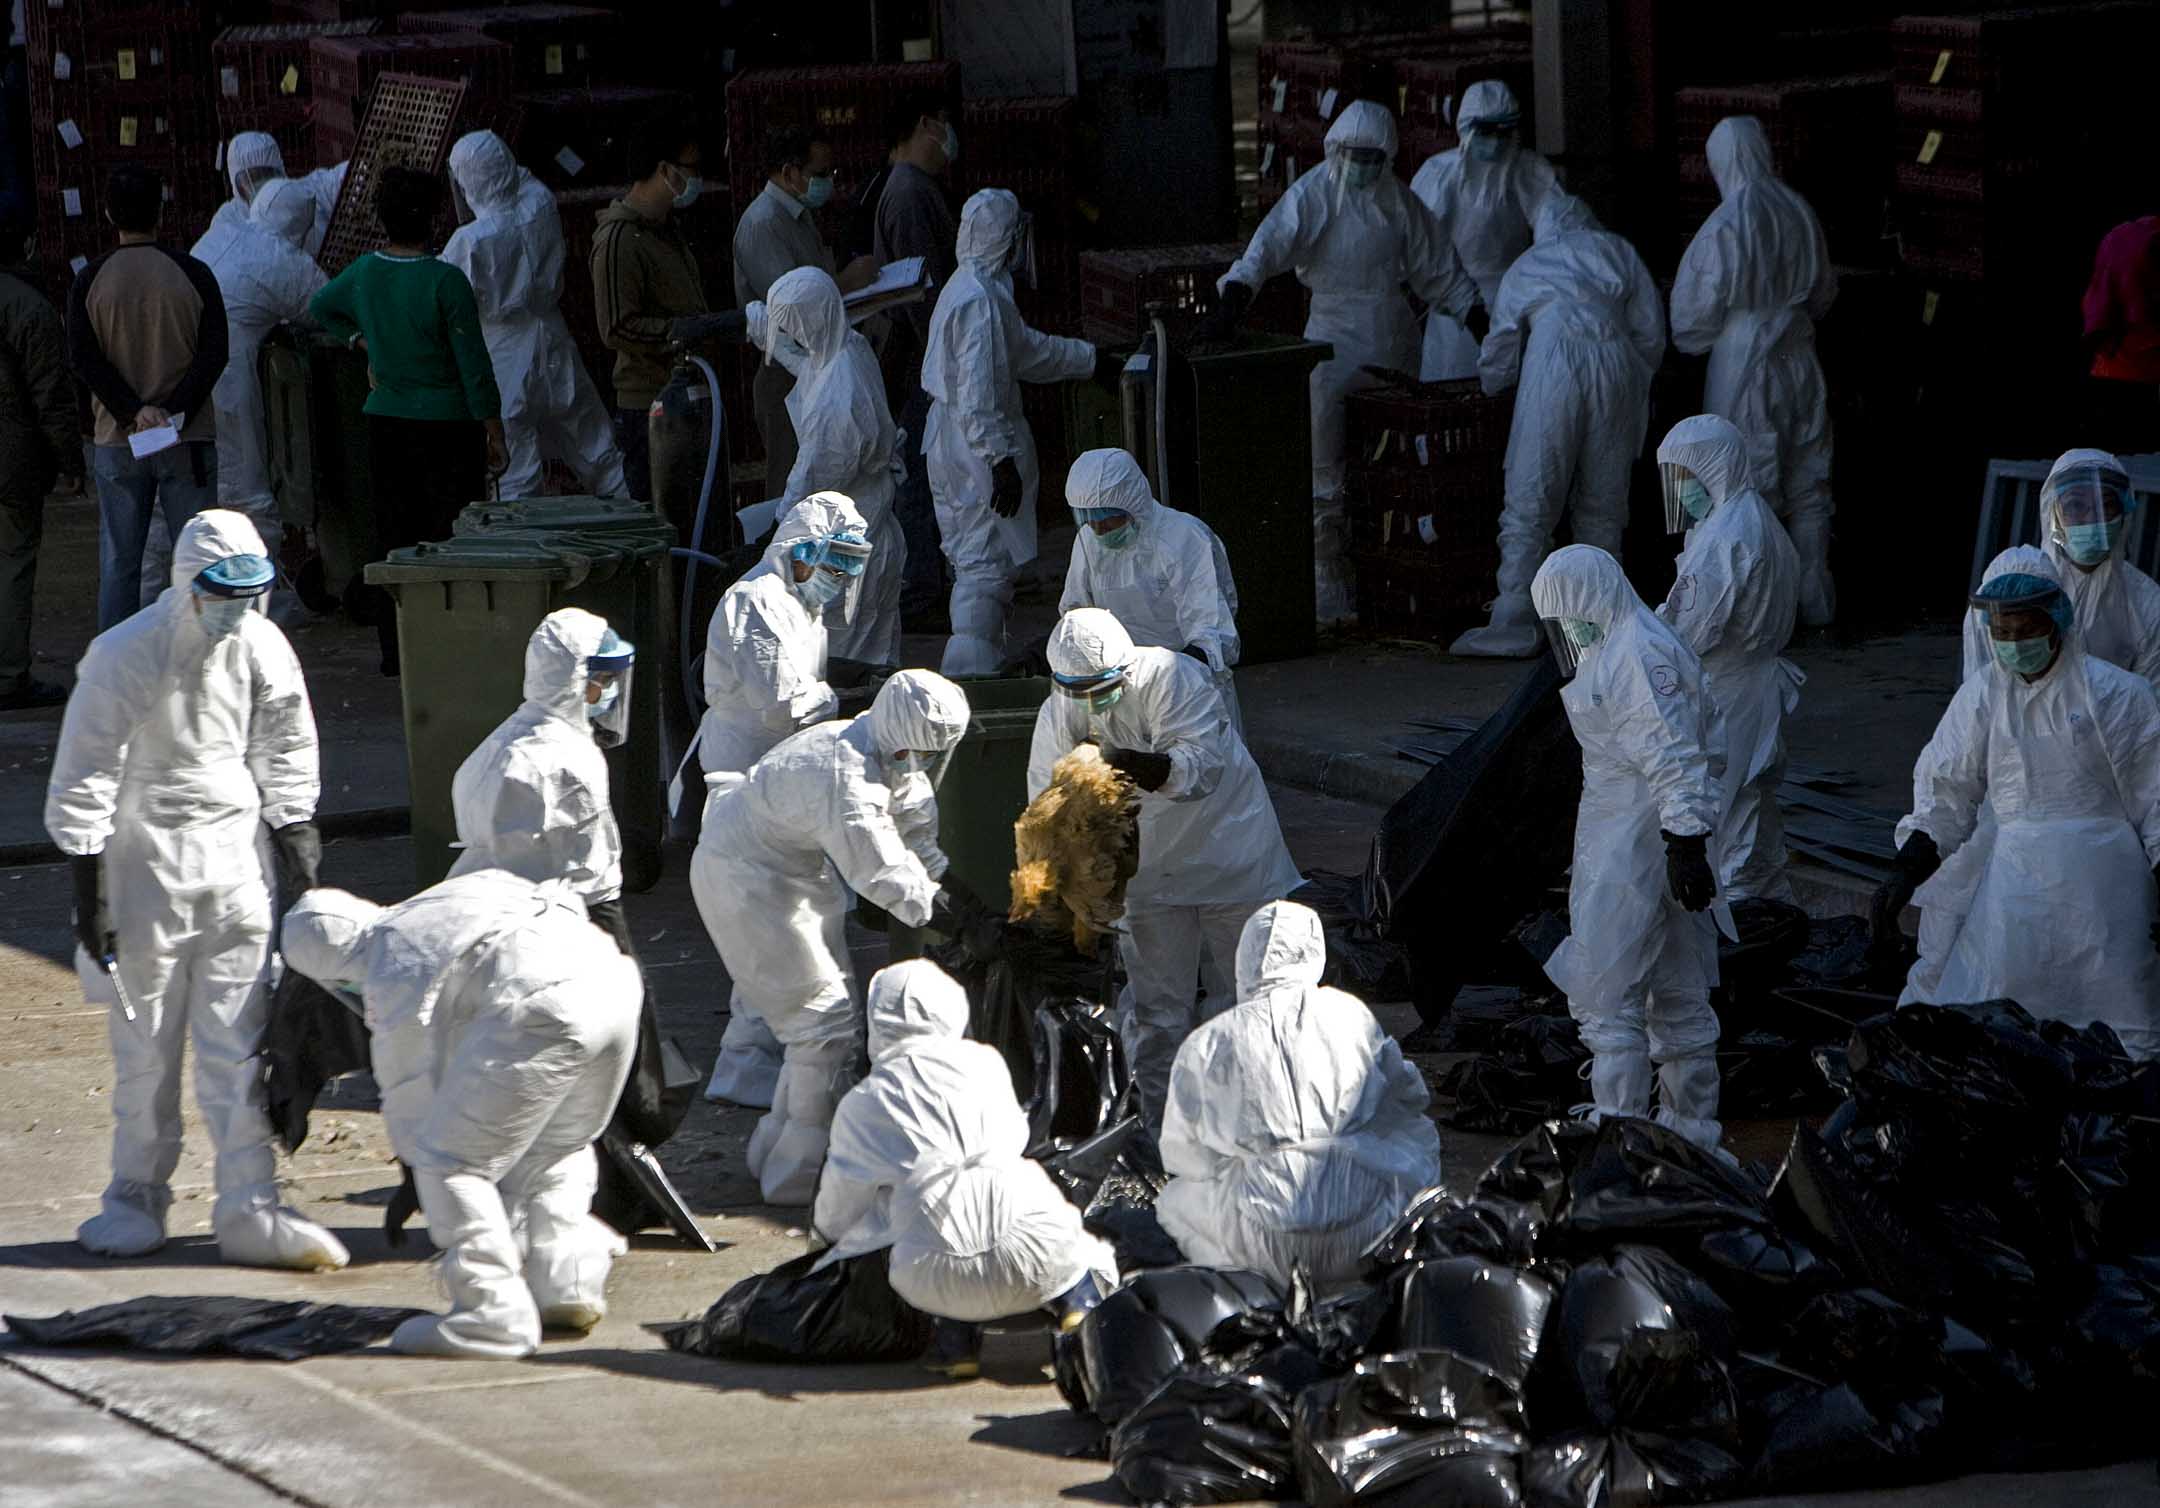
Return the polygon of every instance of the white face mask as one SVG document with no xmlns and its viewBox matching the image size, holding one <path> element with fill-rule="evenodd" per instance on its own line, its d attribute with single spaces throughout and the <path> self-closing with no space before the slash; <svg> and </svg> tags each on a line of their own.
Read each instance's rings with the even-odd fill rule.
<svg viewBox="0 0 2160 1508">
<path fill-rule="evenodd" d="M 588 721 L 596 721 L 608 714 L 616 705 L 619 699 L 620 691 L 620 683 L 610 683 L 603 687 L 597 699 L 587 703 L 587 713 Z"/>
<path fill-rule="evenodd" d="M 220 640 L 236 632 L 251 609 L 252 598 L 215 598 L 198 596 L 199 620 L 205 635 L 213 640 Z"/>
</svg>

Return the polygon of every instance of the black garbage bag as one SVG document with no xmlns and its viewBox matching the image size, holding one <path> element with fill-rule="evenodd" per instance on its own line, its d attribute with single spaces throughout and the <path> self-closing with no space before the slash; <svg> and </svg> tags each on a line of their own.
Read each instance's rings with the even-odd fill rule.
<svg viewBox="0 0 2160 1508">
<path fill-rule="evenodd" d="M 1859 1288 L 1828 1291 L 1814 1296 L 1788 1320 L 1786 1340 L 1780 1350 L 1781 1361 L 1801 1372 L 1826 1379 L 1860 1381 L 1865 1388 L 1906 1391 L 1933 1381 L 1941 1372 L 1945 1328 L 1940 1316 L 1903 1305 L 1876 1289 Z"/>
<path fill-rule="evenodd" d="M 1792 1210 L 1810 1234 L 1854 1282 L 1876 1288 L 1910 1306 L 1939 1313 L 1949 1309 L 1953 1291 L 1947 1277 L 1952 1257 L 1934 1238 L 1932 1228 L 1914 1222 L 1898 1201 L 1886 1197 L 1876 1183 L 1864 1175 L 1844 1148 L 1802 1125 L 1797 1127 L 1775 1189 L 1776 1197 Z"/>
<path fill-rule="evenodd" d="M 1035 1039 L 1037 1012 L 1044 1006 L 1077 1002 L 1106 1009 L 1115 999 L 1116 950 L 1107 947 L 1088 955 L 1074 948 L 1068 935 L 1025 924 L 1004 927 L 995 958 L 981 959 L 958 940 L 931 947 L 927 955 L 963 986 L 970 999 L 969 1038 L 997 1048 L 1006 1061 L 1016 1096 L 1024 1106 L 1036 1096 L 1040 1061 Z"/>
<path fill-rule="evenodd" d="M 1108 1448 L 1116 1479 L 1137 1502 L 1145 1504 L 1208 1504 L 1295 1496 L 1289 1396 L 1267 1382 L 1200 1369 L 1182 1371 L 1165 1380 L 1113 1431 Z"/>
<path fill-rule="evenodd" d="M 641 1007 L 639 1033 L 631 1069 L 610 1125 L 632 1141 L 652 1148 L 664 1144 L 679 1128 L 704 1081 L 674 1040 L 660 1036 L 652 991 L 646 991 Z"/>
<path fill-rule="evenodd" d="M 1091 1002 L 1074 998 L 1042 1004 L 1034 1012 L 1031 1025 L 1032 1093 L 1022 1099 L 1030 1122 L 1029 1156 L 1038 1158 L 1081 1145 L 1112 1127 L 1131 1112 L 1131 1078 L 1119 1037 L 1106 1009 Z"/>
<path fill-rule="evenodd" d="M 1633 1430 L 1578 1432 L 1542 1440 L 1525 1454 L 1520 1465 L 1525 1508 L 1643 1508 L 1647 1505 L 1706 1502 L 1731 1496 L 1746 1476 L 1746 1466 L 1726 1448 L 1712 1441 Z"/>
<path fill-rule="evenodd" d="M 1255 1327 L 1240 1323 L 1258 1315 L 1264 1331 L 1282 1312 L 1283 1298 L 1257 1273 L 1185 1266 L 1142 1272 L 1092 1310 L 1077 1329 L 1059 1337 L 1061 1387 L 1072 1406 L 1115 1428 L 1167 1379 L 1191 1367 L 1221 1371 L 1226 1352 L 1240 1361 L 1254 1354 Z"/>
<path fill-rule="evenodd" d="M 610 1126 L 595 1145 L 599 1173 L 590 1212 L 625 1236 L 634 1235 L 654 1224 L 664 1224 L 692 1248 L 711 1253 L 721 1249 L 704 1232 L 651 1149 L 626 1138 L 617 1127 Z"/>
<path fill-rule="evenodd" d="M 1722 987 L 1729 998 L 1742 998 L 1785 974 L 1788 965 L 1810 942 L 1810 922 L 1806 913 L 1795 904 L 1751 897 L 1730 905 L 1738 940 L 1719 938 L 1719 968 Z"/>
<path fill-rule="evenodd" d="M 1478 1056 L 1451 1065 L 1436 1086 L 1437 1096 L 1453 1104 L 1440 1118 L 1447 1126 L 1473 1133 L 1519 1136 L 1566 1110 L 1565 1100 L 1574 1098 L 1570 1091 L 1556 1091 L 1548 1079 L 1510 1067 L 1496 1057 Z"/>
<path fill-rule="evenodd" d="M 1532 1204 L 1480 1194 L 1466 1201 L 1437 1188 L 1422 1192 L 1388 1231 L 1375 1241 L 1365 1254 L 1365 1276 L 1378 1280 L 1391 1269 L 1411 1262 L 1450 1256 L 1471 1256 L 1506 1265 L 1523 1266 L 1535 1260 L 1545 1221 Z"/>
<path fill-rule="evenodd" d="M 361 1016 L 302 973 L 288 965 L 271 1000 L 261 1050 L 261 1071 L 267 1113 L 287 1151 L 297 1151 L 307 1135 L 308 1117 L 324 1086 L 340 1074 L 370 1068 L 370 1034 Z"/>
<path fill-rule="evenodd" d="M 2160 1216 L 2147 1192 L 2160 1172 L 2160 1149 L 2150 1125 L 2127 1115 L 2104 1112 L 2079 1112 L 2063 1119 L 2061 1159 L 2056 1168 L 2080 1257 L 2089 1263 L 2119 1253 L 2160 1245 Z"/>
<path fill-rule="evenodd" d="M 1871 962 L 1872 926 L 1866 916 L 1841 916 L 1811 920 L 1805 943 L 1788 964 L 1792 974 L 1816 987 L 1866 986 L 1873 982 L 1874 967 Z"/>
<path fill-rule="evenodd" d="M 808 1252 L 766 1273 L 746 1278 L 728 1289 L 701 1319 L 674 1326 L 661 1332 L 671 1350 L 745 1361 L 838 1363 L 898 1361 L 918 1356 L 929 1344 L 934 1321 L 899 1298 L 889 1283 L 889 1250 L 879 1250 L 839 1261 L 813 1272 L 822 1253 Z"/>
<path fill-rule="evenodd" d="M 124 1349 L 173 1355 L 217 1355 L 283 1361 L 363 1349 L 388 1337 L 402 1322 L 428 1312 L 416 1309 L 263 1300 L 232 1296 L 148 1296 L 46 1317 L 0 1315 L 11 1334 L 33 1345 Z"/>
<path fill-rule="evenodd" d="M 1162 1228 L 1154 1207 L 1160 1186 L 1155 1180 L 1132 1172 L 1129 1152 L 1098 1187 L 1083 1213 L 1083 1227 L 1113 1245 L 1120 1273 L 1180 1266 L 1186 1259 L 1172 1237 Z"/>
<path fill-rule="evenodd" d="M 1557 1402 L 1594 1426 L 1708 1431 L 1699 1403 L 1706 1386 L 1701 1373 L 1731 1357 L 1737 1326 L 1733 1312 L 1703 1279 L 1656 1248 L 1624 1245 L 1574 1266 L 1561 1291 L 1552 1330 L 1542 1345 L 1543 1356 L 1561 1384 L 1552 1390 Z M 1676 1332 L 1686 1346 L 1670 1343 L 1661 1332 Z"/>
<path fill-rule="evenodd" d="M 1041 1158 L 1042 1165 L 1070 1202 L 1085 1213 L 1112 1176 L 1122 1166 L 1137 1140 L 1144 1135 L 1144 1123 L 1137 1115 L 1125 1117 L 1095 1136 L 1064 1151 L 1050 1151 Z"/>
<path fill-rule="evenodd" d="M 2071 1055 L 2042 1038 L 2032 1017 L 2012 1002 L 1954 1006 L 1912 1005 L 1863 1022 L 1854 1032 L 1846 1055 L 1860 1115 L 1867 1121 L 1903 1120 L 1940 1150 L 1939 1162 L 1965 1166 L 1983 1157 L 2017 1156 L 2039 1137 L 2053 1140 L 2052 1118 L 2071 1107 L 2077 1082 Z"/>
<path fill-rule="evenodd" d="M 1367 911 L 1364 876 L 1345 875 L 1325 870 L 1313 870 L 1288 898 L 1313 910 L 1322 922 L 1327 956 L 1322 983 L 1351 993 L 1368 1002 L 1400 1001 L 1408 996 L 1411 989 L 1405 951 L 1401 945 L 1382 936 Z"/>
<path fill-rule="evenodd" d="M 1381 1349 L 1380 1340 L 1395 1311 L 1394 1295 L 1390 1288 L 1361 1282 L 1320 1297 L 1301 1270 L 1294 1270 L 1285 1317 L 1286 1327 L 1297 1345 L 1310 1354 L 1319 1370 L 1332 1376 L 1346 1371 L 1368 1352 Z"/>
<path fill-rule="evenodd" d="M 2081 1110 L 2134 1112 L 2140 1108 L 2140 1065 L 2123 1046 L 2118 1035 L 2103 1021 L 2080 1027 L 2058 1020 L 2039 1021 L 2037 1029 L 2043 1041 L 2067 1058 L 2074 1086 L 2074 1101 Z"/>
<path fill-rule="evenodd" d="M 2149 1258 L 2120 1265 L 2102 1264 L 2090 1269 L 2086 1289 L 2070 1316 L 2070 1333 L 2082 1359 L 2098 1367 L 2109 1382 L 2149 1386 L 2160 1382 L 2160 1259 Z"/>
<path fill-rule="evenodd" d="M 1943 1441 L 1944 1401 L 1938 1392 L 1907 1400 L 1894 1400 L 1878 1411 L 1852 1384 L 1840 1383 L 1825 1387 L 1796 1386 L 1777 1400 L 1763 1445 L 1749 1473 L 1749 1487 L 1756 1492 L 1792 1493 L 1860 1487 L 1875 1488 L 1919 1479 L 1932 1473 L 1931 1458 Z"/>
<path fill-rule="evenodd" d="M 1519 1390 L 1527 1386 L 1554 1298 L 1552 1287 L 1535 1275 L 1472 1256 L 1453 1256 L 1412 1263 L 1396 1271 L 1393 1291 L 1395 1326 L 1388 1350 L 1446 1349 L 1485 1366 Z"/>
<path fill-rule="evenodd" d="M 1472 1508 L 1510 1508 L 1520 1500 L 1515 1461 L 1528 1442 L 1520 1392 L 1492 1370 L 1447 1350 L 1416 1350 L 1367 1357 L 1346 1376 L 1308 1388 L 1296 1401 L 1293 1429 L 1299 1487 L 1315 1508 L 1340 1508 L 1344 1505 L 1447 1503 Z"/>
</svg>

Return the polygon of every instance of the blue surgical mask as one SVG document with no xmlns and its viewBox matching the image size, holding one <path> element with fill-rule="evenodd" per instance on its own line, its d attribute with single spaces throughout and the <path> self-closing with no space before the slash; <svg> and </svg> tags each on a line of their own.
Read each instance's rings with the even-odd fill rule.
<svg viewBox="0 0 2160 1508">
<path fill-rule="evenodd" d="M 703 181 L 701 176 L 677 165 L 674 170 L 683 176 L 683 187 L 674 193 L 671 203 L 674 209 L 687 209 L 696 203 L 702 193 Z"/>
<path fill-rule="evenodd" d="M 1471 159 L 1481 162 L 1493 162 L 1499 160 L 1504 153 L 1507 145 L 1506 137 L 1502 133 L 1472 130 L 1467 145 L 1467 152 Z"/>
<path fill-rule="evenodd" d="M 1084 699 L 1090 712 L 1099 714 L 1107 711 L 1119 701 L 1124 693 L 1124 686 L 1121 680 L 1119 684 L 1103 692 L 1091 694 Z"/>
<path fill-rule="evenodd" d="M 2056 652 L 2055 640 L 2051 635 L 2017 640 L 1992 640 L 1993 650 L 1998 662 L 2009 671 L 2022 675 L 2034 675 L 2048 667 Z"/>
<path fill-rule="evenodd" d="M 1706 485 L 1699 479 L 1691 477 L 1680 481 L 1676 488 L 1676 498 L 1689 517 L 1699 522 L 1712 511 L 1713 503 Z"/>
<path fill-rule="evenodd" d="M 1137 525 L 1129 520 L 1123 525 L 1107 533 L 1099 533 L 1095 536 L 1101 546 L 1108 549 L 1119 550 L 1129 547 L 1137 537 Z"/>
<path fill-rule="evenodd" d="M 794 584 L 798 596 L 813 613 L 819 613 L 845 590 L 846 579 L 822 568 L 814 568 L 809 579 Z"/>
<path fill-rule="evenodd" d="M 1370 190 L 1380 179 L 1385 167 L 1383 163 L 1361 163 L 1346 160 L 1344 177 L 1348 187 L 1358 190 Z"/>
<path fill-rule="evenodd" d="M 834 191 L 834 176 L 828 175 L 808 177 L 803 203 L 812 210 L 820 208 L 829 202 Z"/>
<path fill-rule="evenodd" d="M 2063 529 L 2063 542 L 2066 553 L 2079 565 L 2096 566 L 2109 556 L 2124 533 L 2126 520 L 2119 517 L 2102 523 L 2065 525 Z"/>
<path fill-rule="evenodd" d="M 202 596 L 197 598 L 200 604 L 200 622 L 205 635 L 214 640 L 223 639 L 237 631 L 251 608 L 253 598 L 227 598 Z"/>
<path fill-rule="evenodd" d="M 1593 621 L 1569 618 L 1562 620 L 1562 627 L 1571 643 L 1582 649 L 1587 649 L 1602 641 L 1603 635 L 1601 627 Z"/>
</svg>

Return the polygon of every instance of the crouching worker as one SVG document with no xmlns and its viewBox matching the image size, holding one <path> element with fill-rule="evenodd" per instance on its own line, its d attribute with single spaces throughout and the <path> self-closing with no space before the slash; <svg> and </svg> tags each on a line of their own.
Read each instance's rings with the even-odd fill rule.
<svg viewBox="0 0 2160 1508">
<path fill-rule="evenodd" d="M 866 1013 L 871 1072 L 840 1101 L 814 1211 L 815 1232 L 833 1245 L 819 1266 L 890 1246 L 890 1281 L 896 1295 L 940 1321 L 927 1366 L 954 1378 L 975 1376 L 984 1323 L 1046 1309 L 1062 1329 L 1071 1329 L 1116 1285 L 1117 1267 L 1110 1246 L 1083 1230 L 1081 1216 L 1038 1163 L 1024 1157 L 1030 1131 L 1001 1053 L 966 1037 L 970 1010 L 964 990 L 933 963 L 916 959 L 880 971 L 869 984 Z"/>
<path fill-rule="evenodd" d="M 1176 1053 L 1160 1145 L 1169 1181 L 1157 1203 L 1158 1219 L 1191 1261 L 1219 1268 L 1256 1270 L 1287 1289 L 1295 1267 L 1324 1289 L 1355 1278 L 1363 1251 L 1390 1227 L 1419 1193 L 1440 1183 L 1440 1146 L 1423 1077 L 1359 999 L 1321 985 L 1326 943 L 1317 913 L 1285 900 L 1260 907 L 1242 930 L 1236 957 L 1237 1006 L 1197 1029 Z"/>
<path fill-rule="evenodd" d="M 288 912 L 281 935 L 287 963 L 361 1009 L 372 1035 L 372 1068 L 380 1086 L 384 1124 L 398 1158 L 410 1168 L 453 1307 L 447 1315 L 414 1317 L 392 1334 L 392 1348 L 412 1354 L 506 1359 L 532 1354 L 544 1328 L 587 1330 L 605 1315 L 604 1283 L 622 1241 L 589 1214 L 598 1176 L 592 1142 L 608 1124 L 632 1064 L 642 993 L 639 971 L 602 930 L 585 924 L 585 907 L 567 882 L 537 883 L 498 868 L 456 876 L 388 909 L 335 889 L 314 889 Z"/>
</svg>

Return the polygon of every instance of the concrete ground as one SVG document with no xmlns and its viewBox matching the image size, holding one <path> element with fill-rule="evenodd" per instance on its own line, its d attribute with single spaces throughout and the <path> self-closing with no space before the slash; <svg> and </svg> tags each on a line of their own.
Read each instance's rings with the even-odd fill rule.
<svg viewBox="0 0 2160 1508">
<path fill-rule="evenodd" d="M 695 1254 L 656 1232 L 639 1237 L 610 1282 L 611 1314 L 588 1338 L 550 1341 L 527 1363 L 449 1362 L 396 1357 L 380 1349 L 286 1365 L 44 1350 L 0 1340 L 0 1502 L 30 1508 L 149 1501 L 336 1505 L 452 1501 L 474 1504 L 1027 1504 L 1124 1500 L 1047 1379 L 1041 1334 L 994 1336 L 981 1381 L 948 1385 L 905 1365 L 813 1369 L 724 1363 L 668 1353 L 648 1326 L 698 1315 L 731 1283 L 801 1251 L 803 1211 L 764 1207 L 741 1162 L 753 1115 L 700 1103 L 661 1158 L 720 1253 Z M 207 1228 L 212 1170 L 192 1099 L 167 1248 L 122 1263 L 86 1257 L 70 1239 L 106 1178 L 109 1068 L 105 1013 L 84 1008 L 66 960 L 69 894 L 64 869 L 45 862 L 40 809 L 58 714 L 0 716 L 0 880 L 0 1169 L 0 1312 L 47 1314 L 149 1294 L 225 1294 L 430 1307 L 441 1303 L 417 1242 L 392 1252 L 378 1226 L 396 1177 L 377 1115 L 348 1094 L 317 1108 L 309 1141 L 286 1165 L 287 1198 L 346 1239 L 355 1260 L 343 1273 L 301 1276 L 219 1266 Z M 1305 868 L 1359 869 L 1381 809 L 1421 773 L 1382 743 L 1418 716 L 1482 716 L 1504 699 L 1520 668 L 1455 662 L 1427 646 L 1346 642 L 1308 660 L 1241 672 L 1240 698 L 1292 850 Z M 376 676 L 370 635 L 324 623 L 298 633 L 326 746 L 327 881 L 387 901 L 410 892 L 410 843 L 380 830 L 405 801 L 396 687 Z M 1812 680 L 1792 729 L 1796 760 L 1852 772 L 1852 800 L 1891 810 L 1949 688 L 1955 643 L 1946 631 L 1802 653 Z M 630 908 L 665 1030 L 703 1064 L 716 1052 L 727 986 L 691 903 L 679 847 L 659 885 Z M 2160 1503 L 2149 1464 L 2039 1478 L 2000 1478 L 1809 1502 L 1926 1505 Z M 62 680 L 88 635 L 89 506 L 55 503 L 39 605 L 41 672 Z M 1471 1183 L 1502 1143 L 1442 1130 L 1450 1183 Z M 1744 1153 L 1775 1148 L 1787 1127 L 1734 1127 Z M 1047 626 L 1055 583 L 1022 600 L 1022 623 Z M 875 968 L 883 940 L 860 933 L 857 967 Z M 1406 1008 L 1381 1007 L 1391 1029 L 1409 1028 Z"/>
</svg>

